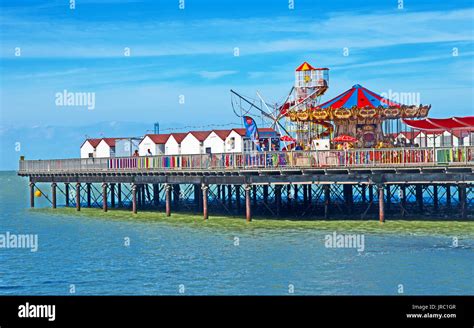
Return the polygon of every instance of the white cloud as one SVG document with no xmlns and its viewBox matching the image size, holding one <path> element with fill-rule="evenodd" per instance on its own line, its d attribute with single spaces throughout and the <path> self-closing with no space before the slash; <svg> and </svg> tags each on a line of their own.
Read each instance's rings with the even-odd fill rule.
<svg viewBox="0 0 474 328">
<path fill-rule="evenodd" d="M 230 75 L 232 75 L 238 73 L 237 71 L 231 70 L 224 70 L 220 71 L 201 71 L 197 74 L 206 79 L 215 79 Z"/>
</svg>

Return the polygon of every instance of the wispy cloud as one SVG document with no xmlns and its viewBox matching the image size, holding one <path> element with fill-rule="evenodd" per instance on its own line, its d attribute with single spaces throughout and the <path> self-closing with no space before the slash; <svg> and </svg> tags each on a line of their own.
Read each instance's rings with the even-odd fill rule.
<svg viewBox="0 0 474 328">
<path fill-rule="evenodd" d="M 198 75 L 206 79 L 215 79 L 230 75 L 235 74 L 238 72 L 234 70 L 224 70 L 222 71 L 202 71 L 198 72 Z"/>
<path fill-rule="evenodd" d="M 284 52 L 307 51 L 320 51 L 344 48 L 363 49 L 394 46 L 402 44 L 415 44 L 449 42 L 472 42 L 474 38 L 471 28 L 474 8 L 445 11 L 409 12 L 338 13 L 316 21 L 303 21 L 299 18 L 286 17 L 234 19 L 221 19 L 126 22 L 81 22 L 81 28 L 77 29 L 77 22 L 66 20 L 51 21 L 47 20 L 28 21 L 19 17 L 2 16 L 2 24 L 4 44 L 1 57 L 13 57 L 13 49 L 17 46 L 23 46 L 26 57 L 77 58 L 123 57 L 123 47 L 130 47 L 134 57 L 215 54 L 232 54 L 233 48 L 238 47 L 242 56 Z"/>
<path fill-rule="evenodd" d="M 451 54 L 440 55 L 424 56 L 410 57 L 393 59 L 383 60 L 367 60 L 369 61 L 354 64 L 344 65 L 340 65 L 332 66 L 332 69 L 338 69 L 342 70 L 347 69 L 361 68 L 372 67 L 384 67 L 396 65 L 416 63 L 436 61 L 446 59 L 450 59 L 459 57 L 463 58 L 464 57 L 472 58 L 474 55 L 474 51 L 469 51 L 467 52 L 460 53 L 455 57 Z"/>
</svg>

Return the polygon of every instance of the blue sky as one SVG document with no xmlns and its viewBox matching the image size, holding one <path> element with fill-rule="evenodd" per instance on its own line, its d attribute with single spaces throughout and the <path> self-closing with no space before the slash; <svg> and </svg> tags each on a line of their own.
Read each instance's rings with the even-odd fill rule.
<svg viewBox="0 0 474 328">
<path fill-rule="evenodd" d="M 75 157 L 79 155 L 79 147 L 84 136 L 119 135 L 143 135 L 158 120 L 163 128 L 241 123 L 230 107 L 230 88 L 252 96 L 257 90 L 270 102 L 282 101 L 293 83 L 295 68 L 305 60 L 316 66 L 330 68 L 330 88 L 322 100 L 327 100 L 358 83 L 376 92 L 419 92 L 423 103 L 432 103 L 431 117 L 439 117 L 473 115 L 474 37 L 474 11 L 471 1 L 403 1 L 403 9 L 398 9 L 399 1 L 312 1 L 294 0 L 294 10 L 288 9 L 288 1 L 209 1 L 185 0 L 185 10 L 179 10 L 179 1 L 150 1 L 76 0 L 76 10 L 69 9 L 69 1 L 2 1 L 0 16 L 1 40 L 0 59 L 1 87 L 0 91 L 2 148 L 0 168 L 15 168 L 19 154 L 35 159 L 51 157 L 50 148 L 55 147 L 54 157 Z M 96 92 L 96 109 L 55 106 L 55 94 L 64 90 L 75 92 Z M 130 47 L 131 56 L 124 57 L 124 47 Z M 185 95 L 185 104 L 179 104 L 179 95 Z M 239 47 L 240 56 L 234 56 L 234 47 Z M 343 56 L 343 48 L 349 48 L 349 56 Z M 16 47 L 21 48 L 21 56 L 15 56 Z M 453 56 L 453 48 L 457 48 L 458 56 Z M 126 122 L 132 122 L 128 131 Z"/>
</svg>

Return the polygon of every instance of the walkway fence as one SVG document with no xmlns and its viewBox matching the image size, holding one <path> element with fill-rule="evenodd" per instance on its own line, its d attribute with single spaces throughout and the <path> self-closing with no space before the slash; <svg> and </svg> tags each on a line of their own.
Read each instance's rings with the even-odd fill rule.
<svg viewBox="0 0 474 328">
<path fill-rule="evenodd" d="M 316 168 L 403 167 L 446 166 L 474 165 L 474 147 L 455 147 L 451 148 L 410 148 L 370 149 L 315 151 L 274 152 L 264 152 L 188 155 L 164 155 L 145 157 L 96 158 L 80 159 L 36 160 L 20 160 L 19 173 L 50 172 L 85 172 L 108 171 L 112 172 L 129 171 L 140 171 L 155 170 L 159 171 L 178 170 L 204 170 L 237 169 L 241 170 L 264 169 L 291 169 Z"/>
</svg>

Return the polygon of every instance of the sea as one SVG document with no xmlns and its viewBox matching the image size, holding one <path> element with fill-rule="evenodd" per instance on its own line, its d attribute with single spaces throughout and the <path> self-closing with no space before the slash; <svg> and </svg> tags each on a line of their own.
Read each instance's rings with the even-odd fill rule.
<svg viewBox="0 0 474 328">
<path fill-rule="evenodd" d="M 455 236 L 399 233 L 363 233 L 363 250 L 344 244 L 340 247 L 328 247 L 328 232 L 312 228 L 299 228 L 275 229 L 271 226 L 258 229 L 208 227 L 190 224 L 171 224 L 162 220 L 122 220 L 101 215 L 51 214 L 46 208 L 50 204 L 44 199 L 37 199 L 37 209 L 29 209 L 27 178 L 18 177 L 15 172 L 0 172 L 0 236 L 37 236 L 37 248 L 27 247 L 19 248 L 5 242 L 0 247 L 0 295 L 452 295 L 474 295 L 474 238 L 462 237 L 453 242 Z M 172 217 L 180 218 L 175 212 Z"/>
</svg>

